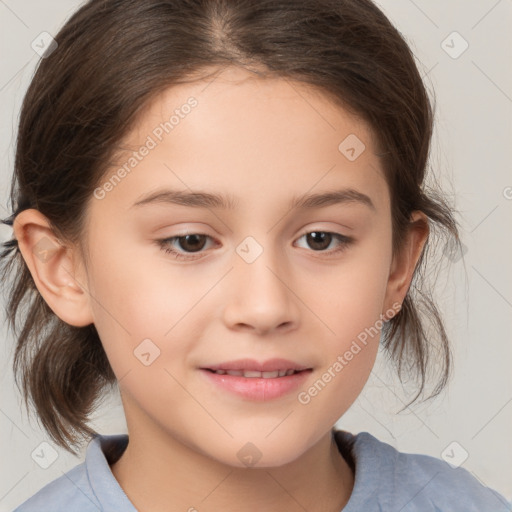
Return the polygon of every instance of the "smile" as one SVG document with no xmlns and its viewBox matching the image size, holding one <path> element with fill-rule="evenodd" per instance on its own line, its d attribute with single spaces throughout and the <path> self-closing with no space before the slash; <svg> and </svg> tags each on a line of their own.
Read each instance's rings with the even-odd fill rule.
<svg viewBox="0 0 512 512">
<path fill-rule="evenodd" d="M 262 372 L 258 371 L 250 370 L 208 370 L 219 375 L 241 376 L 247 378 L 266 378 L 264 379 L 282 377 L 291 375 L 300 371 L 292 369 L 282 369 L 284 370 L 279 370 Z"/>
</svg>

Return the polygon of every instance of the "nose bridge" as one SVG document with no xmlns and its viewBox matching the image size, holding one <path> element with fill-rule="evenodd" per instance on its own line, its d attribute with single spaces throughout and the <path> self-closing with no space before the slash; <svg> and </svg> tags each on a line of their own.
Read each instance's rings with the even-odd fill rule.
<svg viewBox="0 0 512 512">
<path fill-rule="evenodd" d="M 248 236 L 239 243 L 235 250 L 236 254 L 232 275 L 230 299 L 225 312 L 227 321 L 232 324 L 244 324 L 249 325 L 258 330 L 269 330 L 285 323 L 294 323 L 297 319 L 298 311 L 294 296 L 288 283 L 290 273 L 283 270 L 287 267 L 286 256 L 282 247 L 274 243 L 272 236 L 265 235 Z"/>
<path fill-rule="evenodd" d="M 263 237 L 262 235 L 248 236 L 236 247 L 237 256 L 235 266 L 235 272 L 238 278 L 250 284 L 251 290 L 258 294 L 262 291 L 267 294 L 274 295 L 283 295 L 282 300 L 286 294 L 283 289 L 284 285 L 285 276 L 280 276 L 282 269 L 286 267 L 285 255 L 282 247 L 274 242 L 272 236 L 267 234 Z M 273 297 L 268 296 L 266 300 L 272 300 Z"/>
</svg>

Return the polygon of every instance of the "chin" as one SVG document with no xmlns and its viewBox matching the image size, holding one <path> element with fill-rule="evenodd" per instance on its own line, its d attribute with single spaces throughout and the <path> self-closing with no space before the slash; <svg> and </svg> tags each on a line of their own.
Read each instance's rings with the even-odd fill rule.
<svg viewBox="0 0 512 512">
<path fill-rule="evenodd" d="M 303 445 L 298 445 L 293 435 L 287 437 L 290 443 L 284 443 L 283 439 L 276 436 L 276 439 L 256 439 L 252 442 L 249 436 L 247 441 L 240 441 L 241 436 L 234 440 L 218 445 L 218 452 L 212 452 L 211 449 L 207 452 L 210 457 L 225 465 L 238 468 L 255 469 L 271 468 L 280 467 L 293 462 L 302 454 Z"/>
</svg>

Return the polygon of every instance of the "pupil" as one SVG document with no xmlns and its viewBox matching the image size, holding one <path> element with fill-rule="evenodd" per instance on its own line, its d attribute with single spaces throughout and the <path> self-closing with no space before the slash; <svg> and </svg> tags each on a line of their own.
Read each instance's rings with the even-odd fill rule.
<svg viewBox="0 0 512 512">
<path fill-rule="evenodd" d="M 308 243 L 310 243 L 310 239 L 312 239 L 312 247 L 314 248 L 315 244 L 318 244 L 320 241 L 321 247 L 317 247 L 317 248 L 322 249 L 324 249 L 328 247 L 330 243 L 331 239 L 331 234 L 324 232 L 313 232 L 308 235 Z M 324 242 L 327 241 L 327 243 Z"/>
<path fill-rule="evenodd" d="M 190 249 L 193 253 L 194 250 L 201 250 L 204 245 L 204 235 L 199 235 L 194 234 L 190 235 L 185 235 L 184 237 L 180 237 L 180 244 L 183 249 L 188 250 Z M 198 242 L 202 236 L 203 240 L 203 243 L 198 246 L 197 242 Z M 187 248 L 187 244 L 190 244 L 190 241 L 192 241 L 191 245 L 192 246 Z M 183 240 L 185 240 L 185 242 L 183 245 Z"/>
</svg>

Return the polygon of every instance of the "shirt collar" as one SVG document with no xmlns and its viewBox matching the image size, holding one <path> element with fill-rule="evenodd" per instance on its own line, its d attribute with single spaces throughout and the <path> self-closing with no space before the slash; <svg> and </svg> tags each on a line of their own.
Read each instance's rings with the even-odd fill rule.
<svg viewBox="0 0 512 512">
<path fill-rule="evenodd" d="M 104 512 L 117 512 L 121 510 L 128 512 L 138 512 L 115 478 L 109 466 L 109 462 L 114 462 L 124 451 L 128 443 L 128 434 L 106 435 L 95 434 L 89 444 L 87 449 L 85 462 L 87 474 L 92 490 L 98 500 L 101 504 Z"/>
</svg>

